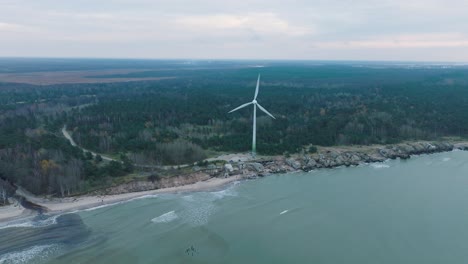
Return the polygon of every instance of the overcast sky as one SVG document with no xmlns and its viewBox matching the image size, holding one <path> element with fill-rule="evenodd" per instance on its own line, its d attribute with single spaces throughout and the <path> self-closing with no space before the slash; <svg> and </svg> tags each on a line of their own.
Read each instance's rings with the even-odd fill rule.
<svg viewBox="0 0 468 264">
<path fill-rule="evenodd" d="M 468 0 L 296 0 L 286 1 L 264 0 L 201 0 L 195 1 L 171 0 L 0 0 L 0 56 L 29 57 L 69 57 L 136 58 L 279 59 L 353 60 L 453 61 L 468 62 Z"/>
</svg>

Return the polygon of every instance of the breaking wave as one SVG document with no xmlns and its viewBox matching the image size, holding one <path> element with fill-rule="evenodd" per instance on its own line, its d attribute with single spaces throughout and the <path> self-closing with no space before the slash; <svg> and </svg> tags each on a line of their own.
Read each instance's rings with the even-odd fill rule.
<svg viewBox="0 0 468 264">
<path fill-rule="evenodd" d="M 46 216 L 42 215 L 44 216 L 40 216 L 30 219 L 32 218 L 26 219 L 21 219 L 16 221 L 10 222 L 0 225 L 0 229 L 12 228 L 17 227 L 29 227 L 33 228 L 40 227 L 44 227 L 56 224 L 57 222 L 57 218 L 61 215 Z"/>
<path fill-rule="evenodd" d="M 82 212 L 87 212 L 96 210 L 108 207 L 113 207 L 111 206 L 119 205 L 134 201 L 138 200 L 154 198 L 158 197 L 160 196 L 156 194 L 154 195 L 146 195 L 133 198 L 126 200 L 118 201 L 111 203 L 104 204 L 89 208 L 73 211 L 73 213 Z"/>
<path fill-rule="evenodd" d="M 388 167 L 391 167 L 387 164 L 379 163 L 372 163 L 370 166 L 376 169 L 390 168 Z"/>
<path fill-rule="evenodd" d="M 151 222 L 156 223 L 167 223 L 175 220 L 179 217 L 178 216 L 175 212 L 176 211 L 171 211 L 169 212 L 168 212 L 152 219 Z"/>
<path fill-rule="evenodd" d="M 29 263 L 32 261 L 36 262 L 45 260 L 60 249 L 60 246 L 56 244 L 49 245 L 37 245 L 22 251 L 13 252 L 5 254 L 2 256 L 0 256 L 0 264 L 5 264 L 14 263 L 16 264 Z"/>
<path fill-rule="evenodd" d="M 235 187 L 239 183 L 235 183 L 224 189 L 219 191 L 205 192 L 198 192 L 183 196 L 180 198 L 182 209 L 179 213 L 180 218 L 185 222 L 193 226 L 199 226 L 207 224 L 211 215 L 218 209 L 216 202 L 227 197 L 234 197 L 238 195 Z"/>
</svg>

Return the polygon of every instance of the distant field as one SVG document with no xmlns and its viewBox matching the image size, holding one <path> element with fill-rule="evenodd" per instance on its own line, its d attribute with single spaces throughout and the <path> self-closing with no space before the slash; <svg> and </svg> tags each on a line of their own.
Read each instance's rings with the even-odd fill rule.
<svg viewBox="0 0 468 264">
<path fill-rule="evenodd" d="M 175 77 L 160 76 L 156 77 L 135 77 L 121 78 L 123 77 L 115 78 L 110 76 L 115 75 L 123 75 L 133 73 L 138 73 L 146 70 L 140 69 L 112 69 L 110 70 L 89 70 L 67 71 L 55 71 L 33 72 L 0 73 L 0 82 L 15 83 L 23 83 L 37 85 L 67 84 L 80 83 L 100 83 L 123 82 L 170 79 Z M 109 75 L 109 78 L 103 78 L 102 75 Z"/>
<path fill-rule="evenodd" d="M 255 67 L 252 62 L 244 61 L 202 61 L 180 60 L 143 60 L 121 59 L 76 59 L 42 58 L 0 58 L 0 83 L 20 83 L 38 85 L 69 84 L 82 83 L 101 83 L 124 82 L 158 80 L 173 78 L 189 77 L 199 76 L 200 73 L 204 73 L 207 78 L 223 70 Z"/>
</svg>

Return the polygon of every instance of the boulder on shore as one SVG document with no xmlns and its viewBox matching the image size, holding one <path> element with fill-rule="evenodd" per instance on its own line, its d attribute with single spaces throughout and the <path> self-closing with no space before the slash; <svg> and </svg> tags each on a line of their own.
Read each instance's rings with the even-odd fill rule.
<svg viewBox="0 0 468 264">
<path fill-rule="evenodd" d="M 246 165 L 247 169 L 256 171 L 257 172 L 263 172 L 264 168 L 264 167 L 261 163 L 255 162 L 250 162 L 252 163 L 247 163 Z"/>
</svg>

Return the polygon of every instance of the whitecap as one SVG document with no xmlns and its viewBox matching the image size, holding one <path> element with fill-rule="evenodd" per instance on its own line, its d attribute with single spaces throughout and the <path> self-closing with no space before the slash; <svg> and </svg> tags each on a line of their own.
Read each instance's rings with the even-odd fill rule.
<svg viewBox="0 0 468 264">
<path fill-rule="evenodd" d="M 193 195 L 185 195 L 187 196 L 183 196 L 182 199 L 186 200 L 184 201 L 193 202 L 194 200 Z"/>
<path fill-rule="evenodd" d="M 188 194 L 189 195 L 180 196 L 180 204 L 182 208 L 178 211 L 178 215 L 179 215 L 183 222 L 193 226 L 199 226 L 207 224 L 211 215 L 218 209 L 217 202 L 218 201 L 227 197 L 234 197 L 238 195 L 236 187 L 239 183 L 238 181 L 234 182 L 228 187 L 224 189 L 216 191 L 202 192 L 196 192 Z"/>
<path fill-rule="evenodd" d="M 138 197 L 133 198 L 128 200 L 129 201 L 131 201 L 143 199 L 147 199 L 156 198 L 160 196 L 157 194 L 148 194 L 150 195 L 145 195 Z"/>
<path fill-rule="evenodd" d="M 238 195 L 234 187 L 238 184 L 233 184 L 232 186 L 223 190 L 219 191 L 210 192 L 210 194 L 212 194 L 214 196 L 215 200 L 224 198 L 225 197 L 234 197 Z"/>
<path fill-rule="evenodd" d="M 226 189 L 227 190 L 217 191 L 219 192 L 214 192 L 210 193 L 214 196 L 215 199 L 221 199 L 225 197 L 232 197 L 237 195 L 236 193 L 230 190 Z"/>
<path fill-rule="evenodd" d="M 152 219 L 151 222 L 156 223 L 167 223 L 173 221 L 178 218 L 178 215 L 174 212 L 176 211 L 171 211 L 169 212 L 168 212 Z"/>
<path fill-rule="evenodd" d="M 205 203 L 207 204 L 203 204 L 195 205 L 189 208 L 186 208 L 182 214 L 181 212 L 181 217 L 189 224 L 193 226 L 201 226 L 207 224 L 209 220 L 209 218 L 216 209 L 214 205 L 210 203 Z"/>
<path fill-rule="evenodd" d="M 59 245 L 55 244 L 49 245 L 37 245 L 22 251 L 12 252 L 0 256 L 0 264 L 15 263 L 19 264 L 24 263 L 29 263 L 34 260 L 35 261 L 44 260 L 50 256 L 50 255 L 55 253 L 59 249 Z"/>
<path fill-rule="evenodd" d="M 89 208 L 73 211 L 74 213 L 81 212 L 88 212 L 100 209 L 117 205 L 121 204 L 128 201 L 120 201 L 122 202 L 118 202 L 106 204 L 101 205 Z"/>
<path fill-rule="evenodd" d="M 281 212 L 280 215 L 282 215 L 288 212 L 290 210 L 285 210 Z"/>
<path fill-rule="evenodd" d="M 452 159 L 448 157 L 446 157 L 441 160 L 444 162 L 446 162 Z"/>
<path fill-rule="evenodd" d="M 88 212 L 104 208 L 123 204 L 137 200 L 144 199 L 156 198 L 160 196 L 157 194 L 152 194 L 154 195 L 148 194 L 150 195 L 145 195 L 136 197 L 126 200 L 122 200 L 110 203 L 106 203 L 92 207 L 88 208 L 75 210 L 69 213 Z M 105 197 L 103 200 L 105 201 Z"/>
<path fill-rule="evenodd" d="M 372 163 L 371 166 L 372 167 L 376 169 L 389 168 L 390 166 L 386 164 L 380 163 Z"/>
<path fill-rule="evenodd" d="M 197 193 L 181 199 L 181 205 L 183 209 L 181 210 L 180 215 L 181 219 L 185 222 L 193 226 L 199 226 L 203 225 L 207 223 L 210 216 L 216 209 L 214 202 L 219 199 L 220 199 L 227 194 L 223 192 L 211 192 L 209 193 Z"/>
<path fill-rule="evenodd" d="M 30 219 L 22 219 L 17 221 L 11 222 L 5 224 L 0 226 L 0 229 L 12 228 L 19 227 L 32 227 L 30 228 L 43 227 L 53 225 L 57 223 L 57 218 L 61 215 L 55 215 L 46 218 L 40 219 L 36 218 Z"/>
</svg>

